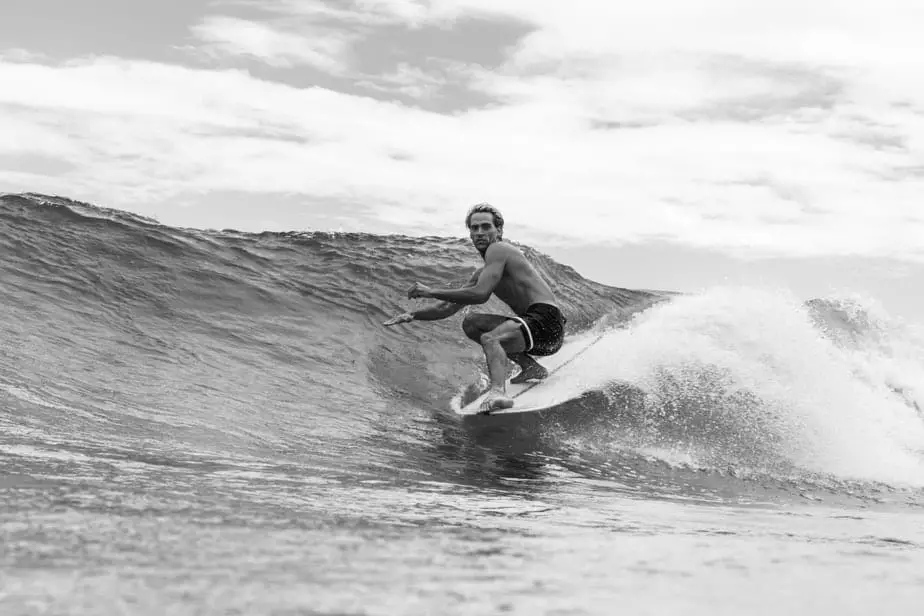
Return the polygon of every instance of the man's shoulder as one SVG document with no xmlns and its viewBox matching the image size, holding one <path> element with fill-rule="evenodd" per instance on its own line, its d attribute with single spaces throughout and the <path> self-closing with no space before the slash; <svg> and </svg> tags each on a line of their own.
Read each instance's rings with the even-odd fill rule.
<svg viewBox="0 0 924 616">
<path fill-rule="evenodd" d="M 515 255 L 522 255 L 522 252 L 515 246 L 505 241 L 498 241 L 491 244 L 488 248 L 485 254 L 485 258 L 496 255 L 503 258 Z"/>
</svg>

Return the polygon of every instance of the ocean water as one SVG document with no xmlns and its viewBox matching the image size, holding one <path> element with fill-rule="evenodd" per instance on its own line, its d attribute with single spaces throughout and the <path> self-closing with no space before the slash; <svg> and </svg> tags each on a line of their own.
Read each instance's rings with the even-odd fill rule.
<svg viewBox="0 0 924 616">
<path fill-rule="evenodd" d="M 561 297 L 571 334 L 595 328 L 605 338 L 581 359 L 580 376 L 565 384 L 575 399 L 541 418 L 461 420 L 448 410 L 451 398 L 483 379 L 481 352 L 460 332 L 462 313 L 444 321 L 386 328 L 380 322 L 414 304 L 402 295 L 412 281 L 463 283 L 477 262 L 477 253 L 462 239 L 314 233 L 248 233 L 170 228 L 134 215 L 40 195 L 6 195 L 0 206 L 0 614 L 309 614 L 313 615 L 494 614 L 919 614 L 924 593 L 924 333 L 888 315 L 872 298 L 818 298 L 805 303 L 777 289 L 723 288 L 685 296 L 619 289 L 596 283 L 529 247 L 523 249 Z"/>
</svg>

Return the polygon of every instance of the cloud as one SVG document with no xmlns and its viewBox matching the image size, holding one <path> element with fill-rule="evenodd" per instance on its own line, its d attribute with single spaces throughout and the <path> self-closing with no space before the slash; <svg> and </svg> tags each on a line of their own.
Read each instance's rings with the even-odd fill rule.
<svg viewBox="0 0 924 616">
<path fill-rule="evenodd" d="M 753 256 L 857 255 L 921 260 L 924 212 L 918 205 L 924 181 L 924 83 L 915 78 L 924 67 L 924 42 L 917 36 L 923 11 L 910 2 L 888 1 L 876 10 L 854 2 L 804 4 L 788 0 L 752 2 L 746 9 L 717 0 L 659 1 L 632 6 L 574 0 L 566 4 L 538 1 L 436 0 L 432 2 L 262 3 L 274 16 L 267 22 L 212 16 L 193 30 L 215 53 L 252 56 L 279 67 L 312 66 L 344 77 L 364 60 L 355 39 L 384 26 L 445 27 L 474 16 L 533 24 L 498 66 L 445 65 L 435 73 L 425 57 L 411 56 L 375 75 L 363 75 L 367 89 L 302 88 L 232 70 L 210 70 L 108 57 L 54 63 L 0 59 L 0 154 L 44 163 L 0 172 L 0 181 L 30 190 L 70 185 L 126 206 L 195 200 L 207 204 L 209 193 L 233 191 L 365 204 L 383 225 L 402 232 L 459 234 L 459 212 L 471 203 L 488 199 L 506 211 L 509 236 L 527 241 L 626 243 L 659 240 Z M 374 96 L 398 94 L 424 100 L 442 93 L 455 74 L 494 103 L 442 115 Z M 74 169 L 42 174 L 52 156 L 68 161 Z"/>
<path fill-rule="evenodd" d="M 353 38 L 350 34 L 317 26 L 302 25 L 297 32 L 285 32 L 263 23 L 224 16 L 210 16 L 192 28 L 193 35 L 208 44 L 201 50 L 212 55 L 250 56 L 276 67 L 292 67 L 300 64 L 308 65 L 329 73 L 340 73 L 345 70 L 350 43 Z"/>
<path fill-rule="evenodd" d="M 42 54 L 20 48 L 11 48 L 13 49 L 0 50 L 0 61 L 17 62 L 35 62 L 44 60 L 45 58 Z"/>
<path fill-rule="evenodd" d="M 401 62 L 394 71 L 379 76 L 374 80 L 364 80 L 357 83 L 376 91 L 400 93 L 413 99 L 424 100 L 431 98 L 446 84 L 446 79 Z"/>
<path fill-rule="evenodd" d="M 414 28 L 429 14 L 425 6 L 413 0 L 355 0 L 344 2 L 304 2 L 293 0 L 261 0 L 257 2 L 241 1 L 229 7 L 248 8 L 264 16 L 262 20 L 245 19 L 228 15 L 210 15 L 191 28 L 193 35 L 206 44 L 201 50 L 212 56 L 248 56 L 277 67 L 308 65 L 324 71 L 336 74 L 345 72 L 348 67 L 352 46 L 360 39 L 374 31 L 374 28 L 398 24 Z"/>
<path fill-rule="evenodd" d="M 424 22 L 445 21 L 444 17 L 438 18 L 427 3 L 414 0 L 342 0 L 338 1 L 322 0 L 311 2 L 300 0 L 239 0 L 235 5 L 248 7 L 261 12 L 292 19 L 304 18 L 314 23 L 320 22 L 329 23 L 374 25 L 379 26 L 400 23 L 415 26 Z"/>
</svg>

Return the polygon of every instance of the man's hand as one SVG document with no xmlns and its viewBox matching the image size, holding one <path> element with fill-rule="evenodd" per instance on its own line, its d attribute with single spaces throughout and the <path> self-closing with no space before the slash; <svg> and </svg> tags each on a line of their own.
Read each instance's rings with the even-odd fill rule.
<svg viewBox="0 0 924 616">
<path fill-rule="evenodd" d="M 418 282 L 415 282 L 408 291 L 408 298 L 410 299 L 423 298 L 430 297 L 431 288 Z"/>
<path fill-rule="evenodd" d="M 414 316 L 411 312 L 407 312 L 396 316 L 388 320 L 383 323 L 384 326 L 392 326 L 397 324 L 406 323 L 414 320 Z"/>
</svg>

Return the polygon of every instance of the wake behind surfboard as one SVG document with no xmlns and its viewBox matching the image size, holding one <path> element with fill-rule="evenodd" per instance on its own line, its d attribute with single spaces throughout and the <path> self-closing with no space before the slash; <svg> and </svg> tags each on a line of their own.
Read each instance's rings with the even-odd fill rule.
<svg viewBox="0 0 924 616">
<path fill-rule="evenodd" d="M 578 397 L 583 393 L 579 388 L 562 386 L 567 383 L 573 383 L 580 379 L 581 365 L 577 360 L 594 345 L 602 339 L 603 334 L 593 332 L 566 338 L 560 350 L 552 356 L 540 358 L 541 363 L 548 371 L 548 376 L 540 381 L 531 381 L 520 384 L 512 384 L 508 378 L 506 387 L 507 395 L 515 401 L 512 408 L 495 410 L 484 413 L 480 413 L 480 407 L 488 392 L 483 393 L 473 400 L 464 405 L 462 394 L 457 395 L 451 402 L 452 409 L 461 416 L 514 414 L 533 412 L 550 408 Z"/>
</svg>

